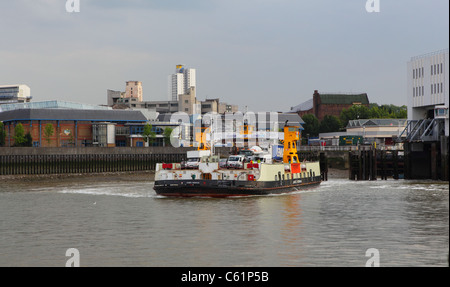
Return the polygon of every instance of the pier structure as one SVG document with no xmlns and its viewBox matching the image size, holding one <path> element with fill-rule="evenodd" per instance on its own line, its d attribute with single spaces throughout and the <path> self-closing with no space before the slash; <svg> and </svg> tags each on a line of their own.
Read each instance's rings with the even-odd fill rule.
<svg viewBox="0 0 450 287">
<path fill-rule="evenodd" d="M 349 179 L 352 180 L 378 180 L 376 179 L 386 180 L 390 177 L 397 179 L 404 178 L 405 171 L 404 152 L 403 150 L 384 150 L 372 148 L 368 149 L 362 149 L 358 151 L 350 151 L 348 156 L 349 166 Z"/>
<path fill-rule="evenodd" d="M 405 151 L 405 179 L 428 179 L 449 181 L 449 137 L 445 135 L 445 116 L 448 121 L 448 108 L 444 107 L 445 113 L 444 119 L 437 117 L 433 119 L 429 119 L 410 121 L 404 131 L 407 135 L 403 143 Z M 438 114 L 440 111 L 436 111 Z"/>
</svg>

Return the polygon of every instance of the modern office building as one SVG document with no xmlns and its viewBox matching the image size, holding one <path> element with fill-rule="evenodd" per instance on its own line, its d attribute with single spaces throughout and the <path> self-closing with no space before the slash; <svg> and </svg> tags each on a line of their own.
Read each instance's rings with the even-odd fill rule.
<svg viewBox="0 0 450 287">
<path fill-rule="evenodd" d="M 413 121 L 417 121 L 425 119 L 430 119 L 441 118 L 445 126 L 445 135 L 449 137 L 449 121 L 448 117 L 449 97 L 449 49 L 439 51 L 414 57 L 407 64 L 407 79 L 408 84 L 407 88 L 408 108 L 408 120 Z M 438 137 L 438 132 L 434 134 Z"/>
<path fill-rule="evenodd" d="M 30 102 L 32 98 L 31 95 L 30 88 L 26 85 L 3 85 L 1 86 L 0 87 L 0 105 L 6 104 L 21 103 L 25 103 Z"/>
<path fill-rule="evenodd" d="M 177 65 L 175 73 L 168 77 L 168 101 L 178 101 L 180 95 L 187 93 L 191 87 L 196 88 L 196 69 L 188 69 L 183 66 L 185 65 Z"/>
</svg>

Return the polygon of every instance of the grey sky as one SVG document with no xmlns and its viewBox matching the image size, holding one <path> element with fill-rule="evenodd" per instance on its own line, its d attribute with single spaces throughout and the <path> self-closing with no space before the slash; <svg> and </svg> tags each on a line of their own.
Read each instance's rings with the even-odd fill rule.
<svg viewBox="0 0 450 287">
<path fill-rule="evenodd" d="M 254 111 L 284 111 L 311 98 L 315 88 L 321 92 L 367 92 L 372 103 L 406 105 L 406 63 L 413 56 L 448 48 L 449 36 L 449 0 L 380 0 L 381 13 L 367 13 L 365 9 L 366 0 L 239 0 L 81 0 L 81 12 L 69 14 L 65 9 L 66 0 L 0 0 L 0 84 L 25 84 L 30 85 L 34 101 L 55 99 L 96 104 L 106 104 L 106 89 L 125 90 L 125 80 L 138 80 L 143 82 L 145 100 L 167 100 L 167 76 L 175 71 L 175 65 L 182 64 L 197 69 L 198 99 L 219 98 L 223 101 L 245 106 Z"/>
</svg>

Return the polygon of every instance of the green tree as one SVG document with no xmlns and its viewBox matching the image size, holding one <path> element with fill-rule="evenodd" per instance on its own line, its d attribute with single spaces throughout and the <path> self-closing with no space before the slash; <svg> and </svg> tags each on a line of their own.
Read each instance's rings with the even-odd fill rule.
<svg viewBox="0 0 450 287">
<path fill-rule="evenodd" d="M 0 122 L 0 147 L 4 146 L 5 145 L 6 133 L 4 129 L 4 125 L 3 122 Z"/>
<path fill-rule="evenodd" d="M 351 120 L 362 119 L 366 119 L 370 118 L 370 111 L 368 107 L 360 105 L 353 105 L 353 106 L 347 109 L 343 109 L 340 115 L 340 119 L 342 123 L 342 126 L 345 127 L 347 126 L 349 121 Z"/>
<path fill-rule="evenodd" d="M 375 119 L 406 119 L 407 117 L 407 106 L 384 105 L 380 106 L 378 104 L 374 103 L 370 105 L 369 117 Z"/>
<path fill-rule="evenodd" d="M 341 127 L 341 123 L 339 119 L 335 116 L 331 115 L 326 115 L 322 121 L 320 122 L 319 131 L 320 133 L 339 132 L 339 131 Z"/>
<path fill-rule="evenodd" d="M 306 143 L 307 138 L 310 137 L 317 137 L 319 133 L 319 129 L 320 125 L 318 120 L 316 116 L 312 114 L 307 114 L 301 117 L 305 123 L 301 126 L 305 127 L 302 133 L 303 143 Z"/>
<path fill-rule="evenodd" d="M 371 107 L 369 112 L 370 116 L 368 116 L 372 119 L 377 119 L 382 118 L 381 111 L 377 105 L 372 107 Z"/>
<path fill-rule="evenodd" d="M 45 125 L 44 132 L 44 136 L 47 141 L 47 142 L 49 145 L 51 141 L 51 137 L 52 137 L 54 133 L 54 129 L 52 124 L 50 123 L 49 123 Z"/>
<path fill-rule="evenodd" d="M 71 146 L 73 146 L 75 142 L 74 136 L 72 131 L 71 130 L 68 138 L 68 144 Z"/>
<path fill-rule="evenodd" d="M 142 135 L 147 143 L 152 143 L 156 138 L 156 134 L 153 130 L 152 125 L 151 125 L 147 123 L 144 127 Z"/>
<path fill-rule="evenodd" d="M 407 119 L 408 117 L 407 111 L 407 107 L 406 106 L 402 106 L 400 110 L 396 113 L 396 118 L 399 119 Z"/>
<path fill-rule="evenodd" d="M 163 133 L 164 141 L 166 146 L 171 144 L 170 138 L 173 131 L 173 129 L 168 127 L 166 128 L 165 129 Z"/>
<path fill-rule="evenodd" d="M 26 141 L 25 135 L 25 131 L 23 125 L 20 123 L 19 123 L 15 126 L 14 133 L 14 138 L 13 136 L 14 142 L 14 146 L 17 147 L 21 147 Z"/>
<path fill-rule="evenodd" d="M 403 106 L 387 105 L 381 106 L 386 109 L 387 113 L 389 113 L 389 117 L 392 118 L 403 118 L 403 119 L 407 118 L 407 108 L 405 105 Z"/>
</svg>

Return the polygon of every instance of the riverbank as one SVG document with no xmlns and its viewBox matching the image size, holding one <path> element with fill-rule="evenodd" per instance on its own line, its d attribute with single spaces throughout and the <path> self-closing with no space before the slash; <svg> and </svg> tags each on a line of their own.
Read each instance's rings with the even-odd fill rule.
<svg viewBox="0 0 450 287">
<path fill-rule="evenodd" d="M 37 175 L 16 175 L 0 176 L 0 183 L 19 182 L 31 182 L 54 181 L 69 181 L 75 179 L 82 179 L 87 182 L 92 181 L 94 182 L 100 179 L 102 180 L 127 181 L 143 181 L 147 180 L 154 181 L 154 171 L 135 171 L 133 172 L 108 172 L 102 173 L 80 174 L 59 174 Z"/>
<path fill-rule="evenodd" d="M 329 168 L 328 171 L 328 179 L 337 179 L 348 178 L 348 173 L 349 173 L 348 169 L 339 169 Z"/>
</svg>

